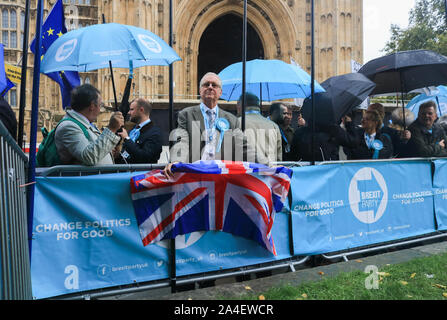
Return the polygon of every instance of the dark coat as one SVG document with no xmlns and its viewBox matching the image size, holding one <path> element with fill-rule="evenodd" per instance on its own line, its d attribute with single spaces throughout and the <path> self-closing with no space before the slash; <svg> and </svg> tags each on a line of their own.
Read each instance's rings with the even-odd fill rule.
<svg viewBox="0 0 447 320">
<path fill-rule="evenodd" d="M 373 159 L 374 149 L 368 147 L 365 141 L 364 136 L 365 132 L 363 128 L 358 127 L 349 130 L 351 134 L 355 135 L 359 142 L 356 147 L 350 148 L 346 148 L 345 152 L 347 155 L 349 160 L 368 159 Z M 378 159 L 385 159 L 392 158 L 393 154 L 393 147 L 392 142 L 388 135 L 382 134 L 381 131 L 376 132 L 375 140 L 379 140 L 383 143 L 383 148 L 379 152 Z"/>
<path fill-rule="evenodd" d="M 316 128 L 314 138 L 314 146 L 313 150 L 314 154 L 314 159 L 312 159 L 312 138 L 313 132 L 310 126 L 299 127 L 295 132 L 291 148 L 291 160 L 298 161 L 311 161 L 313 160 L 318 161 L 339 160 L 339 147 L 342 146 L 352 147 L 358 144 L 357 136 L 350 135 L 342 128 L 338 125 L 320 126 Z"/>
<path fill-rule="evenodd" d="M 435 123 L 432 128 L 432 133 L 429 133 L 427 129 L 416 119 L 408 128 L 411 133 L 411 138 L 408 142 L 407 147 L 407 152 L 409 157 L 447 157 L 447 149 L 442 147 L 438 144 L 442 139 L 447 145 L 447 136 L 441 125 Z"/>
<path fill-rule="evenodd" d="M 0 120 L 6 128 L 15 141 L 16 139 L 17 141 L 17 123 L 16 116 L 14 112 L 6 100 L 2 97 L 0 97 Z"/>
<path fill-rule="evenodd" d="M 129 155 L 126 159 L 127 163 L 157 163 L 160 157 L 162 150 L 161 130 L 151 121 L 147 124 L 141 128 L 139 138 L 134 142 L 130 139 L 125 140 L 122 147 L 122 154 L 125 150 Z M 116 163 L 125 163 L 122 156 L 120 156 L 116 159 Z"/>
<path fill-rule="evenodd" d="M 380 130 L 382 134 L 387 135 L 390 139 L 392 143 L 393 147 L 393 157 L 397 158 L 401 158 L 406 156 L 406 149 L 407 141 L 401 138 L 400 133 L 399 131 L 393 128 L 385 126 L 383 126 Z"/>
</svg>

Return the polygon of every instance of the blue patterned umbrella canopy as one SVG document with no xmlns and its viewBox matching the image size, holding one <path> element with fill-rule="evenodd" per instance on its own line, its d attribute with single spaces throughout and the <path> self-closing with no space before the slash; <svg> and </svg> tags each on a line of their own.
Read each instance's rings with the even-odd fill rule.
<svg viewBox="0 0 447 320">
<path fill-rule="evenodd" d="M 246 62 L 246 91 L 254 94 L 264 101 L 271 101 L 279 99 L 294 98 L 305 98 L 311 96 L 311 76 L 298 66 L 289 64 L 280 60 L 268 60 L 256 59 Z M 222 98 L 228 101 L 238 100 L 242 93 L 242 61 L 226 67 L 219 74 L 222 81 Z M 315 80 L 315 93 L 324 92 L 324 90 Z"/>
<path fill-rule="evenodd" d="M 422 103 L 432 100 L 436 103 L 438 107 L 437 112 L 439 116 L 447 114 L 447 86 L 439 86 L 429 90 L 425 93 L 422 93 L 412 99 L 406 106 L 406 108 L 412 111 L 416 116 L 418 115 L 419 107 Z"/>
<path fill-rule="evenodd" d="M 122 68 L 129 68 L 153 65 L 168 65 L 176 61 L 181 60 L 177 54 L 169 45 L 156 35 L 151 32 L 144 29 L 133 26 L 114 23 L 94 25 L 74 30 L 60 36 L 48 49 L 41 63 L 41 72 L 46 73 L 57 71 L 66 71 L 70 70 L 84 72 L 109 67 L 109 61 L 112 62 L 113 67 Z"/>
</svg>

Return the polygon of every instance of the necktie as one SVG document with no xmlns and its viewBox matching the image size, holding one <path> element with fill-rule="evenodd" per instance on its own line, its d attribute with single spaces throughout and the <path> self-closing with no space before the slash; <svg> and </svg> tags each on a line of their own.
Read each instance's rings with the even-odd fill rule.
<svg viewBox="0 0 447 320">
<path fill-rule="evenodd" d="M 206 112 L 208 116 L 208 119 L 209 129 L 213 129 L 214 128 L 215 116 L 215 112 L 214 112 L 211 110 L 207 110 Z"/>
</svg>

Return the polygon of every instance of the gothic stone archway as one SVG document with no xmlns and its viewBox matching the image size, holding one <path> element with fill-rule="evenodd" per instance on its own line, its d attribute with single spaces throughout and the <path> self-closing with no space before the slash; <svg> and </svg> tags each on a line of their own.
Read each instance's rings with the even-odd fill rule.
<svg viewBox="0 0 447 320">
<path fill-rule="evenodd" d="M 200 40 L 198 56 L 197 77 L 197 85 L 206 72 L 213 72 L 218 73 L 230 64 L 242 61 L 242 18 L 234 14 L 228 14 L 218 18 L 207 27 Z M 264 59 L 264 49 L 261 41 L 255 29 L 249 24 L 247 24 L 247 61 L 254 59 Z"/>
<path fill-rule="evenodd" d="M 209 27 L 220 18 L 229 15 L 240 17 L 242 30 L 243 2 L 236 0 L 189 0 L 180 2 L 176 12 L 176 46 L 183 61 L 176 68 L 176 87 L 183 91 L 182 93 L 188 96 L 198 96 L 198 82 L 199 49 L 202 37 Z M 286 4 L 281 1 L 259 0 L 249 0 L 247 10 L 248 23 L 259 37 L 263 53 L 263 59 L 281 59 L 289 62 L 289 56 L 295 51 L 296 35 L 296 27 L 292 20 L 292 15 Z"/>
</svg>

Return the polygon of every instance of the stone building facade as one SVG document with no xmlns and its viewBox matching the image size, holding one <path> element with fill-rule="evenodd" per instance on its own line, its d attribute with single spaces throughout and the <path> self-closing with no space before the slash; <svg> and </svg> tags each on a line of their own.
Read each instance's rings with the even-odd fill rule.
<svg viewBox="0 0 447 320">
<path fill-rule="evenodd" d="M 225 66 L 241 60 L 243 0 L 172 0 L 173 47 L 183 60 L 173 63 L 175 108 L 198 102 L 198 80 L 207 71 L 220 72 Z M 247 5 L 247 60 L 258 58 L 283 60 L 290 63 L 292 59 L 310 74 L 311 64 L 311 0 L 248 0 Z M 315 73 L 315 79 L 320 82 L 332 76 L 351 72 L 351 60 L 363 64 L 363 0 L 314 0 L 315 6 Z M 64 0 L 66 25 L 68 30 L 103 22 L 103 14 L 106 21 L 138 26 L 151 31 L 168 42 L 170 29 L 170 0 Z M 5 62 L 21 66 L 25 0 L 0 0 L 2 42 L 5 46 Z M 153 101 L 156 109 L 167 110 L 169 89 L 169 67 L 163 66 L 135 68 L 131 96 L 143 96 Z M 59 86 L 46 76 L 41 75 L 39 99 L 39 124 L 51 128 L 63 114 Z M 100 89 L 104 100 L 110 104 L 114 102 L 112 76 L 108 68 L 81 74 L 81 82 L 89 82 Z M 29 51 L 26 90 L 25 134 L 29 134 L 34 54 Z M 125 69 L 113 69 L 113 76 L 118 102 L 121 98 L 129 72 Z M 34 38 L 37 1 L 31 1 L 29 40 Z M 8 99 L 18 115 L 20 85 L 8 94 Z M 44 19 L 56 0 L 44 0 Z M 100 121 L 108 120 L 107 109 Z"/>
</svg>

